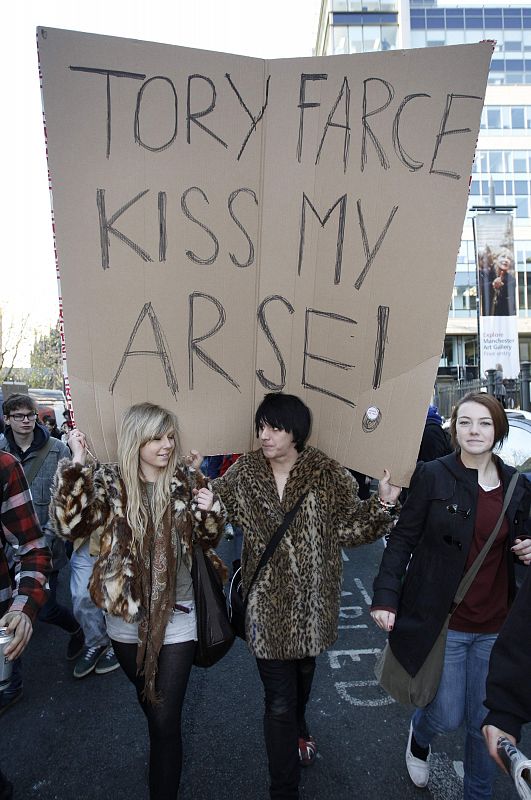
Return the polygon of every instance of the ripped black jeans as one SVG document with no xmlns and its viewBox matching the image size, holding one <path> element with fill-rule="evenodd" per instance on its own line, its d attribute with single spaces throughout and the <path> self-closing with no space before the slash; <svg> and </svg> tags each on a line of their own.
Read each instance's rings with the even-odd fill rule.
<svg viewBox="0 0 531 800">
<path fill-rule="evenodd" d="M 257 659 L 257 665 L 265 693 L 264 734 L 269 766 L 270 782 L 270 797 L 274 800 L 298 800 L 299 794 L 300 767 L 298 747 L 298 738 L 308 736 L 308 731 L 305 719 L 305 711 L 310 695 L 315 669 L 315 657 L 307 657 L 303 659 L 291 660 Z"/>
</svg>

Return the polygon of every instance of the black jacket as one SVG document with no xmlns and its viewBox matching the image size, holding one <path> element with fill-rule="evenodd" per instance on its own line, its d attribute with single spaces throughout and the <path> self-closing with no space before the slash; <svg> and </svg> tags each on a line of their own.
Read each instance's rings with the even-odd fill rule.
<svg viewBox="0 0 531 800">
<path fill-rule="evenodd" d="M 427 656 L 450 610 L 458 586 L 464 572 L 474 530 L 478 492 L 477 471 L 465 467 L 453 453 L 434 461 L 419 464 L 412 480 L 409 496 L 389 539 L 374 586 L 373 606 L 398 609 L 397 617 L 389 642 L 395 656 L 411 675 L 415 675 Z M 510 527 L 507 556 L 511 600 L 515 593 L 514 560 L 509 550 L 515 538 L 531 536 L 528 517 L 531 497 L 531 485 L 523 475 L 517 484 L 507 512 Z M 496 457 L 506 489 L 514 470 Z"/>
<path fill-rule="evenodd" d="M 450 454 L 452 450 L 449 437 L 439 422 L 429 418 L 426 421 L 417 460 L 426 462 Z"/>
<path fill-rule="evenodd" d="M 519 739 L 522 725 L 531 721 L 531 570 L 527 575 L 495 644 L 491 655 L 487 686 L 487 697 L 485 703 L 490 712 L 485 720 L 484 724 L 491 724 Z"/>
</svg>

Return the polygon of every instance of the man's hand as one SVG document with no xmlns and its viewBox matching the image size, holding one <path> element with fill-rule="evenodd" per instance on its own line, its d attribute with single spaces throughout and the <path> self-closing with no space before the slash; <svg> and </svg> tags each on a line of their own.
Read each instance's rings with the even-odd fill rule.
<svg viewBox="0 0 531 800">
<path fill-rule="evenodd" d="M 199 470 L 201 466 L 203 460 L 203 456 L 196 450 L 191 449 L 189 455 L 184 458 L 185 463 L 192 469 Z"/>
<path fill-rule="evenodd" d="M 205 487 L 198 490 L 194 488 L 193 492 L 194 498 L 197 503 L 198 508 L 203 511 L 207 512 L 211 510 L 213 505 L 214 496 L 212 492 Z"/>
<path fill-rule="evenodd" d="M 515 745 L 516 745 L 516 739 L 511 735 L 503 731 L 492 725 L 487 725 L 481 728 L 488 748 L 489 754 L 503 771 L 507 773 L 507 770 L 500 758 L 497 749 L 497 742 L 500 737 L 505 737 Z"/>
<path fill-rule="evenodd" d="M 396 504 L 401 491 L 401 487 L 391 484 L 390 479 L 390 472 L 386 469 L 384 469 L 384 477 L 379 481 L 378 492 L 379 496 L 382 501 L 387 503 Z"/>
<path fill-rule="evenodd" d="M 7 627 L 8 633 L 14 633 L 14 639 L 5 647 L 4 652 L 9 661 L 12 661 L 21 655 L 28 643 L 32 635 L 33 629 L 32 624 L 28 616 L 22 612 L 14 611 L 5 614 L 0 620 L 0 627 Z"/>
</svg>

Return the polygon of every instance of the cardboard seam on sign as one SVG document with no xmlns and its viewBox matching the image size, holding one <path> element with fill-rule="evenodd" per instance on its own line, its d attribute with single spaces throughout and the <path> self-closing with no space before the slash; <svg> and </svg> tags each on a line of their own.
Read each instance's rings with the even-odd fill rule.
<svg viewBox="0 0 531 800">
<path fill-rule="evenodd" d="M 257 248 L 255 294 L 255 308 L 258 308 L 261 298 L 261 291 L 263 258 L 262 237 L 264 206 L 264 181 L 260 179 L 258 188 L 259 206 L 259 216 L 257 230 Z M 260 138 L 260 163 L 259 176 L 262 176 L 265 170 L 267 139 L 266 133 L 269 117 L 267 108 L 261 121 Z M 267 77 L 270 73 L 269 61 L 262 59 L 262 98 L 264 98 Z M 258 380 L 255 380 L 252 392 L 254 409 L 258 406 L 258 390 L 264 393 L 265 389 Z M 251 416 L 249 422 L 249 441 L 250 449 L 254 449 L 255 442 L 254 417 Z M 258 324 L 255 329 L 254 342 L 254 363 L 256 368 L 258 357 L 258 338 L 260 333 Z M 270 91 L 275 90 L 271 84 Z"/>
</svg>

